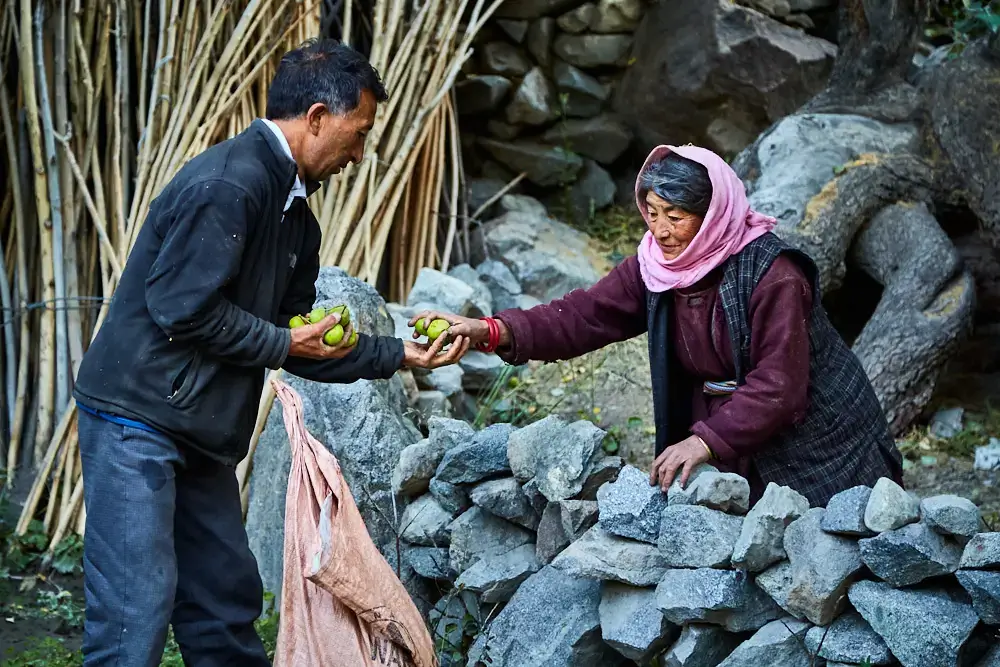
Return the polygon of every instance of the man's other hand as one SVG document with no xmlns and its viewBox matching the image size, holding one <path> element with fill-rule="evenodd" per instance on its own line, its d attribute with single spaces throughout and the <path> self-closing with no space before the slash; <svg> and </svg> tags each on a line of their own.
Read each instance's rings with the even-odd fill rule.
<svg viewBox="0 0 1000 667">
<path fill-rule="evenodd" d="M 291 329 L 291 343 L 288 355 L 293 356 L 319 360 L 340 359 L 348 355 L 353 348 L 348 343 L 353 333 L 353 323 L 348 325 L 340 342 L 336 345 L 327 345 L 323 340 L 325 333 L 331 329 L 340 322 L 340 314 L 332 314 L 315 324 L 309 324 Z"/>
<path fill-rule="evenodd" d="M 447 331 L 441 335 L 430 345 L 408 341 L 404 341 L 404 353 L 403 368 L 419 368 L 432 369 L 453 364 L 460 360 L 468 350 L 470 345 L 469 338 L 462 336 L 456 336 L 453 340 Z M 450 342 L 449 350 L 442 352 L 444 346 Z"/>
</svg>

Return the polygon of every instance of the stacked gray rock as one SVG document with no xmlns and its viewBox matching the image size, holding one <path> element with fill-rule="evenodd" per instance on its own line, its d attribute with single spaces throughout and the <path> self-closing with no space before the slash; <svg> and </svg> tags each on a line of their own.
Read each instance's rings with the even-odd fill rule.
<svg viewBox="0 0 1000 667">
<path fill-rule="evenodd" d="M 511 475 L 496 485 L 501 514 L 518 514 L 521 526 L 477 506 L 458 519 L 451 531 L 453 557 L 450 564 L 430 566 L 422 562 L 444 551 L 414 546 L 417 572 L 430 570 L 436 579 L 457 571 L 459 590 L 478 592 L 481 602 L 507 604 L 476 640 L 467 666 L 478 667 L 477 656 L 488 655 L 493 666 L 534 665 L 581 667 L 594 664 L 653 664 L 663 667 L 745 667 L 768 664 L 808 667 L 813 664 L 930 667 L 976 663 L 1000 623 L 1000 533 L 971 533 L 970 525 L 980 526 L 978 511 L 950 495 L 924 499 L 922 504 L 889 479 L 881 479 L 874 488 L 856 487 L 835 496 L 826 508 L 810 508 L 801 493 L 772 484 L 748 512 L 746 481 L 706 465 L 697 469 L 684 489 L 675 483 L 667 494 L 650 484 L 648 475 L 628 465 L 599 488 L 595 501 L 560 498 L 580 488 L 581 470 L 595 470 L 589 428 L 550 419 L 512 433 L 508 439 Z M 547 502 L 534 537 L 524 526 L 525 502 L 511 503 L 512 489 L 530 476 Z M 569 630 L 537 646 L 521 640 L 537 632 L 532 621 Z M 455 549 L 456 536 L 475 534 L 475 552 L 470 541 Z"/>
<path fill-rule="evenodd" d="M 613 89 L 629 62 L 633 34 L 643 13 L 643 0 L 572 0 L 568 2 L 506 2 L 498 8 L 495 19 L 480 33 L 476 59 L 468 69 L 465 79 L 456 85 L 457 105 L 465 120 L 474 116 L 487 135 L 477 139 L 483 157 L 494 162 L 489 169 L 506 180 L 523 171 L 532 185 L 555 190 L 579 181 L 571 212 L 575 217 L 611 205 L 617 189 L 607 170 L 629 147 L 633 134 L 609 109 Z"/>
<path fill-rule="evenodd" d="M 568 423 L 555 415 L 518 430 L 507 424 L 496 424 L 477 431 L 464 421 L 433 416 L 429 421 L 427 438 L 404 449 L 392 477 L 395 491 L 409 500 L 399 522 L 399 534 L 412 568 L 425 578 L 454 583 L 460 589 L 477 593 L 484 604 L 508 602 L 522 583 L 596 523 L 597 502 L 580 498 L 589 480 L 597 476 L 608 477 L 607 468 L 620 458 L 604 456 L 602 445 L 605 433 L 587 421 Z"/>
<path fill-rule="evenodd" d="M 835 46 L 801 31 L 812 26 L 812 16 L 828 14 L 836 0 L 692 0 L 664 21 L 662 4 L 638 0 L 506 0 L 477 37 L 476 53 L 456 86 L 457 108 L 462 117 L 466 148 L 474 147 L 484 180 L 506 182 L 520 173 L 577 222 L 612 203 L 619 193 L 616 183 L 622 160 L 637 133 L 643 146 L 697 140 L 724 154 L 739 152 L 763 129 L 761 118 L 773 119 L 794 110 L 821 86 L 835 55 Z M 740 62 L 770 61 L 766 77 L 740 68 Z M 470 200 L 477 199 L 482 183 L 469 183 Z M 711 107 L 708 113 L 697 113 L 698 107 Z M 620 196 L 628 204 L 627 187 Z"/>
</svg>

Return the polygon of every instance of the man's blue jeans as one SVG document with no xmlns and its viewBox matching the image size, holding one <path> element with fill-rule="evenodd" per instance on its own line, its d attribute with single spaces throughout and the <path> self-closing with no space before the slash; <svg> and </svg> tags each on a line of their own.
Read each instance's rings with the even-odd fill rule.
<svg viewBox="0 0 1000 667">
<path fill-rule="evenodd" d="M 113 423 L 80 410 L 78 417 L 87 516 L 84 545 L 84 567 L 86 608 L 83 647 L 85 667 L 157 667 L 163 654 L 168 625 L 172 625 L 186 665 L 197 667 L 262 667 L 270 664 L 253 625 L 262 610 L 262 583 L 242 522 L 240 495 L 234 469 L 182 448 L 164 435 Z"/>
</svg>

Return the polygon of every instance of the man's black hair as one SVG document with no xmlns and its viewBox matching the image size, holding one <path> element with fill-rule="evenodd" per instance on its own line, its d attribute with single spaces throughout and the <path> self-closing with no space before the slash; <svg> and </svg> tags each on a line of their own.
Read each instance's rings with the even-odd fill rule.
<svg viewBox="0 0 1000 667">
<path fill-rule="evenodd" d="M 285 120 L 303 116 L 313 104 L 324 103 L 333 113 L 344 114 L 355 109 L 359 104 L 362 90 L 367 89 L 372 92 L 378 102 L 385 102 L 387 94 L 377 71 L 363 55 L 354 49 L 334 39 L 310 39 L 297 48 L 284 54 L 268 90 L 266 115 L 269 120 Z"/>
</svg>

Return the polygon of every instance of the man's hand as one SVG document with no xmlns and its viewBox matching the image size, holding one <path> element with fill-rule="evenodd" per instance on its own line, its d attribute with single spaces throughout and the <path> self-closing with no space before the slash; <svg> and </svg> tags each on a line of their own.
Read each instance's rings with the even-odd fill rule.
<svg viewBox="0 0 1000 667">
<path fill-rule="evenodd" d="M 419 368 L 432 369 L 453 364 L 460 360 L 468 350 L 470 345 L 469 338 L 462 336 L 452 338 L 450 330 L 437 338 L 431 345 L 421 344 L 409 341 L 404 341 L 404 353 L 403 368 Z M 443 348 L 450 341 L 451 345 L 447 352 L 442 353 Z"/>
<path fill-rule="evenodd" d="M 698 435 L 692 435 L 684 440 L 669 447 L 657 457 L 652 466 L 650 474 L 650 485 L 656 485 L 658 481 L 663 492 L 667 492 L 678 472 L 681 471 L 680 484 L 682 488 L 686 485 L 691 472 L 694 468 L 710 459 L 710 451 Z"/>
<path fill-rule="evenodd" d="M 291 344 L 289 350 L 289 356 L 301 357 L 318 360 L 340 359 L 347 356 L 354 348 L 347 345 L 353 333 L 353 324 L 348 325 L 339 344 L 334 346 L 328 345 L 323 341 L 324 334 L 340 322 L 340 314 L 332 314 L 315 324 L 309 324 L 291 329 Z"/>
<path fill-rule="evenodd" d="M 489 342 L 489 325 L 483 320 L 464 317 L 452 314 L 433 311 L 423 311 L 412 317 L 407 324 L 412 327 L 420 320 L 424 320 L 428 323 L 436 319 L 443 319 L 451 324 L 448 333 L 449 338 L 455 340 L 459 337 L 469 339 L 469 344 L 473 346 Z M 500 320 L 496 320 L 500 330 L 499 347 L 503 348 L 510 344 L 510 334 L 505 324 Z M 420 334 L 414 331 L 413 335 L 414 339 L 420 338 Z"/>
</svg>

